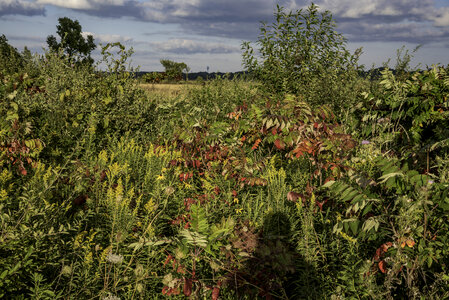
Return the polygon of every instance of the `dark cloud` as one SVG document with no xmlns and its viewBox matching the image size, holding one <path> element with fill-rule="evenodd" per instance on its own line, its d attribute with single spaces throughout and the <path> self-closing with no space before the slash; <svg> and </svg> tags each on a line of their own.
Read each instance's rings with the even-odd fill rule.
<svg viewBox="0 0 449 300">
<path fill-rule="evenodd" d="M 159 11 L 163 12 L 169 21 L 187 21 L 208 23 L 209 22 L 221 22 L 232 23 L 236 22 L 241 23 L 251 23 L 258 22 L 271 16 L 276 1 L 245 0 L 247 1 L 237 0 L 226 0 L 228 1 L 216 0 L 186 1 L 182 0 L 172 0 L 170 1 L 165 1 L 167 4 L 159 8 Z M 286 1 L 280 1 L 281 3 Z"/>
<path fill-rule="evenodd" d="M 210 36 L 226 38 L 230 38 L 242 40 L 256 40 L 259 34 L 260 23 L 242 22 L 236 23 L 238 22 L 215 22 L 211 23 L 197 22 L 189 22 L 183 26 L 182 30 L 187 33 L 193 33 L 205 36 Z"/>
<path fill-rule="evenodd" d="M 62 7 L 101 17 L 115 18 L 126 17 L 141 21 L 168 24 L 178 24 L 184 34 L 231 38 L 245 40 L 255 40 L 259 33 L 260 21 L 271 21 L 276 4 L 283 6 L 288 10 L 304 9 L 310 4 L 309 0 L 180 0 L 139 1 L 135 0 L 37 0 L 37 2 L 26 2 L 22 0 L 0 0 L 12 7 L 21 7 L 24 12 L 27 6 L 31 14 L 33 10 L 43 12 L 43 8 L 39 6 L 44 4 Z M 317 0 L 314 2 L 323 10 L 330 10 L 337 22 L 338 26 L 337 30 L 346 35 L 349 41 L 391 41 L 417 43 L 429 43 L 437 39 L 448 40 L 449 14 L 449 5 L 437 8 L 433 0 Z M 1 4 L 2 11 L 6 11 L 5 4 Z"/>
<path fill-rule="evenodd" d="M 121 5 L 109 5 L 111 4 L 101 5 L 97 4 L 97 5 L 90 9 L 76 9 L 76 10 L 84 13 L 90 15 L 98 16 L 99 17 L 112 18 L 131 17 L 140 20 L 144 19 L 144 13 L 141 7 L 138 2 L 134 1 L 128 1 Z"/>
<path fill-rule="evenodd" d="M 19 0 L 0 0 L 0 16 L 9 15 L 21 15 L 30 16 L 41 15 L 45 15 L 45 11 L 44 7 L 36 3 L 27 1 Z"/>
<path fill-rule="evenodd" d="M 442 29 L 438 29 L 427 24 L 414 22 L 386 24 L 376 24 L 364 22 L 359 22 L 356 27 L 351 24 L 343 24 L 341 28 L 350 41 L 359 42 L 377 41 L 400 42 L 405 42 L 417 44 L 425 44 L 434 42 L 449 41 L 449 28 Z"/>
</svg>

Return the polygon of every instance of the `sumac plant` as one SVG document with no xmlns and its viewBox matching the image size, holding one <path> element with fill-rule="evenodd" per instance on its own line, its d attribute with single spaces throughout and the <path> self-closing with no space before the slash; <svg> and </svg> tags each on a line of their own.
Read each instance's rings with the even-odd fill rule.
<svg viewBox="0 0 449 300">
<path fill-rule="evenodd" d="M 444 298 L 443 288 L 447 275 L 449 253 L 444 245 L 448 243 L 447 226 L 447 213 L 449 209 L 448 184 L 434 181 L 431 177 L 409 168 L 407 163 L 395 158 L 379 157 L 375 159 L 376 178 L 369 178 L 354 169 L 340 180 L 327 182 L 323 187 L 329 191 L 329 196 L 336 200 L 334 208 L 338 216 L 334 222 L 333 232 L 345 236 L 354 243 L 361 242 L 365 244 L 365 259 L 371 260 L 371 268 L 364 274 L 365 278 L 374 280 L 384 285 L 389 297 L 412 298 L 418 293 L 425 294 L 433 294 L 437 298 Z"/>
<path fill-rule="evenodd" d="M 310 162 L 311 166 L 310 170 L 313 178 L 317 178 L 320 184 L 326 180 L 330 180 L 340 176 L 341 172 L 346 169 L 344 162 L 351 154 L 355 144 L 350 135 L 344 133 L 343 128 L 338 124 L 334 115 L 328 107 L 324 106 L 313 109 L 305 102 L 292 95 L 287 95 L 284 99 L 277 101 L 269 101 L 263 106 L 252 105 L 250 110 L 246 112 L 241 106 L 227 116 L 235 121 L 233 126 L 239 136 L 241 144 L 250 144 L 252 152 L 266 144 L 270 150 L 283 153 L 285 157 L 292 159 L 307 158 Z"/>
<path fill-rule="evenodd" d="M 366 105 L 370 110 L 364 114 L 362 120 L 366 125 L 369 121 L 371 126 L 363 126 L 363 133 L 368 137 L 383 132 L 389 135 L 386 140 L 391 142 L 399 151 L 413 157 L 416 162 L 420 161 L 426 163 L 420 165 L 421 170 L 430 171 L 430 155 L 437 152 L 436 156 L 448 151 L 449 119 L 449 77 L 446 68 L 435 66 L 434 68 L 421 72 L 416 72 L 408 75 L 405 80 L 400 80 L 389 70 L 382 71 L 381 85 L 383 93 L 376 97 L 369 93 L 364 94 Z"/>
</svg>

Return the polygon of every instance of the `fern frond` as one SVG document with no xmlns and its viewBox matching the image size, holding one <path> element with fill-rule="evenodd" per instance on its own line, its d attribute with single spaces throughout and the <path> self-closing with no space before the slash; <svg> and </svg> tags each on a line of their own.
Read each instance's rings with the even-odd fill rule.
<svg viewBox="0 0 449 300">
<path fill-rule="evenodd" d="M 192 205 L 190 214 L 191 216 L 191 229 L 198 233 L 203 234 L 208 234 L 209 230 L 209 225 L 207 219 L 206 214 L 204 210 L 201 206 L 197 205 Z"/>
</svg>

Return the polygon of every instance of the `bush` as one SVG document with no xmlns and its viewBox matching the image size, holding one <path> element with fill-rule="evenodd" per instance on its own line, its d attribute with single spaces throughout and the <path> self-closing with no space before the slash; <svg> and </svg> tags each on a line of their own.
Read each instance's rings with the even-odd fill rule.
<svg viewBox="0 0 449 300">
<path fill-rule="evenodd" d="M 285 12 L 283 8 L 278 5 L 274 15 L 275 21 L 269 25 L 262 23 L 256 49 L 248 42 L 243 42 L 243 63 L 248 72 L 253 73 L 257 79 L 262 81 L 269 92 L 276 93 L 290 93 L 302 96 L 306 101 L 313 105 L 330 104 L 335 111 L 343 111 L 351 105 L 360 88 L 357 63 L 360 49 L 351 55 L 346 48 L 346 39 L 335 31 L 335 24 L 329 11 L 318 13 L 318 7 L 313 4 L 306 10 Z"/>
</svg>

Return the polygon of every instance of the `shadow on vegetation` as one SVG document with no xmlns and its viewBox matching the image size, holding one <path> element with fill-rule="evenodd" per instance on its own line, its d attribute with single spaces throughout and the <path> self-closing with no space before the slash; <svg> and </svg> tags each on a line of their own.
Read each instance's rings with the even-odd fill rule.
<svg viewBox="0 0 449 300">
<path fill-rule="evenodd" d="M 305 261 L 304 257 L 295 250 L 295 246 L 292 242 L 292 225 L 287 214 L 283 212 L 272 212 L 265 216 L 262 230 L 257 234 L 246 225 L 236 231 L 239 239 L 232 244 L 243 252 L 251 253 L 252 257 L 248 259 L 244 266 L 229 275 L 226 282 L 230 289 L 234 289 L 236 299 L 253 299 L 257 298 L 268 299 L 319 299 L 320 285 L 315 268 Z"/>
</svg>

